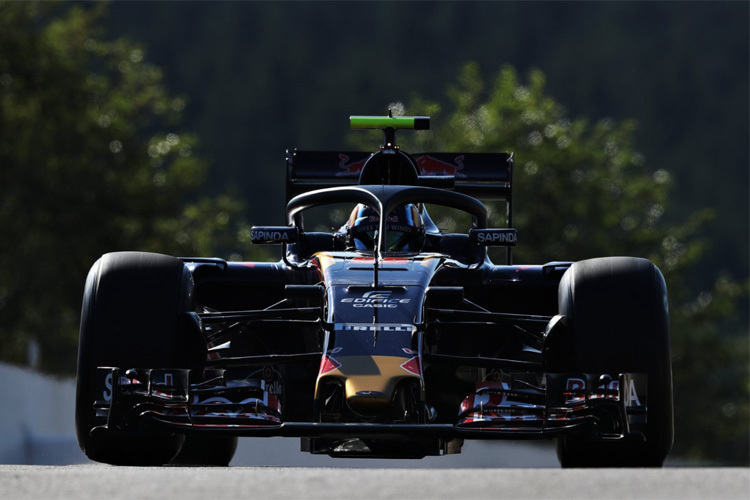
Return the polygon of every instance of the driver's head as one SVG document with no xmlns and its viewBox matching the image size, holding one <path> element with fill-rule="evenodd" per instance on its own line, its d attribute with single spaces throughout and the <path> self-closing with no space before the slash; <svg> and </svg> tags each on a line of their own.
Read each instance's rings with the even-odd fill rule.
<svg viewBox="0 0 750 500">
<path fill-rule="evenodd" d="M 422 219 L 416 206 L 412 204 L 406 204 L 396 209 L 389 214 L 386 221 L 386 239 L 382 251 L 390 251 L 417 252 L 421 251 L 424 240 L 424 227 Z M 374 250 L 376 234 L 379 228 L 380 218 L 375 210 L 366 205 L 360 204 L 354 208 L 346 225 L 347 231 L 347 243 L 349 248 L 360 250 Z"/>
</svg>

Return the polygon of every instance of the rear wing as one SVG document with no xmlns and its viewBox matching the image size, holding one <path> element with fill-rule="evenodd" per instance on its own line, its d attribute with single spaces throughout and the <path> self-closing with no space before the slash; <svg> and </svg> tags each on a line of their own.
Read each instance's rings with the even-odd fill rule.
<svg viewBox="0 0 750 500">
<path fill-rule="evenodd" d="M 512 185 L 513 155 L 506 153 L 442 153 L 422 153 L 411 155 L 419 170 L 419 184 L 450 189 L 481 199 L 490 200 L 505 200 L 510 206 L 512 199 Z M 351 186 L 359 184 L 360 174 L 365 163 L 371 156 L 370 152 L 303 151 L 295 150 L 287 153 L 287 169 L 286 202 L 297 195 L 312 190 L 340 186 Z"/>
</svg>

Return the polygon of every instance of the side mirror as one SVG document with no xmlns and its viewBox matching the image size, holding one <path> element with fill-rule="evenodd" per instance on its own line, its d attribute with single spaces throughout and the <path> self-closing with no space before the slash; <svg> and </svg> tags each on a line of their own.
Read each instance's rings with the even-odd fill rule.
<svg viewBox="0 0 750 500">
<path fill-rule="evenodd" d="M 469 239 L 470 243 L 480 246 L 492 246 L 511 247 L 516 245 L 517 241 L 517 230 L 512 228 L 504 229 L 486 228 L 484 229 L 472 229 L 469 233 Z"/>
<path fill-rule="evenodd" d="M 286 226 L 255 226 L 251 228 L 251 244 L 285 244 L 297 243 L 299 240 L 299 228 Z"/>
</svg>

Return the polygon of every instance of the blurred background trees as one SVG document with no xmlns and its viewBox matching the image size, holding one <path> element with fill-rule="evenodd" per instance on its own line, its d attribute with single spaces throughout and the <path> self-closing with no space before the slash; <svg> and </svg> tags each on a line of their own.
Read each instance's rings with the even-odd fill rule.
<svg viewBox="0 0 750 500">
<path fill-rule="evenodd" d="M 248 246 L 249 223 L 283 223 L 284 149 L 341 149 L 347 140 L 370 151 L 380 138 L 348 133 L 348 114 L 384 114 L 390 103 L 410 114 L 432 115 L 433 131 L 398 135 L 406 150 L 513 151 L 516 159 L 515 221 L 520 233 L 516 261 L 526 263 L 617 254 L 649 257 L 665 272 L 670 290 L 678 457 L 722 464 L 748 464 L 748 367 L 748 108 L 748 3 L 322 3 L 0 3 L 0 11 L 0 358 L 17 364 L 34 363 L 47 372 L 66 374 L 74 371 L 81 291 L 88 268 L 103 252 L 130 249 L 243 259 L 264 257 Z"/>
<path fill-rule="evenodd" d="M 240 247 L 241 203 L 227 195 L 207 196 L 197 192 L 205 181 L 208 163 L 193 152 L 198 138 L 179 127 L 185 100 L 167 93 L 161 69 L 145 61 L 143 48 L 125 39 L 110 41 L 100 36 L 101 5 L 91 10 L 48 3 L 10 3 L 0 3 L 0 206 L 0 314 L 2 318 L 0 352 L 3 359 L 17 363 L 26 362 L 29 347 L 43 369 L 58 373 L 73 373 L 75 364 L 82 278 L 101 253 L 126 248 L 181 254 L 205 254 L 219 249 Z"/>
</svg>

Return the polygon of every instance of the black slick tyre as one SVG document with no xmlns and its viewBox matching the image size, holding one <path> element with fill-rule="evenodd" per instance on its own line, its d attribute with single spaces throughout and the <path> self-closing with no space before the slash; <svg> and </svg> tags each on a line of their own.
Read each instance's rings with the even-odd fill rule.
<svg viewBox="0 0 750 500">
<path fill-rule="evenodd" d="M 231 436 L 214 436 L 186 435 L 184 443 L 180 452 L 170 463 L 173 465 L 189 465 L 212 466 L 221 467 L 228 466 L 234 456 L 238 443 L 238 438 Z"/>
<path fill-rule="evenodd" d="M 107 423 L 94 415 L 93 402 L 97 399 L 96 368 L 102 366 L 137 368 L 195 368 L 201 366 L 201 354 L 196 342 L 185 333 L 184 318 L 191 305 L 192 277 L 181 260 L 166 255 L 138 252 L 117 252 L 103 255 L 91 268 L 85 284 L 81 321 L 77 373 L 76 416 L 76 432 L 80 448 L 91 460 L 118 465 L 159 465 L 167 463 L 179 453 L 184 437 L 164 430 L 129 429 L 118 432 L 91 433 L 93 428 Z"/>
<path fill-rule="evenodd" d="M 648 373 L 648 414 L 644 439 L 609 441 L 597 440 L 595 436 L 580 434 L 558 438 L 557 453 L 563 467 L 660 467 L 670 451 L 673 441 L 673 415 L 672 382 L 666 285 L 662 274 L 654 264 L 645 259 L 626 257 L 608 257 L 575 262 L 561 279 L 558 296 L 560 314 L 565 316 L 568 332 L 568 365 L 572 371 L 580 373 Z"/>
</svg>

